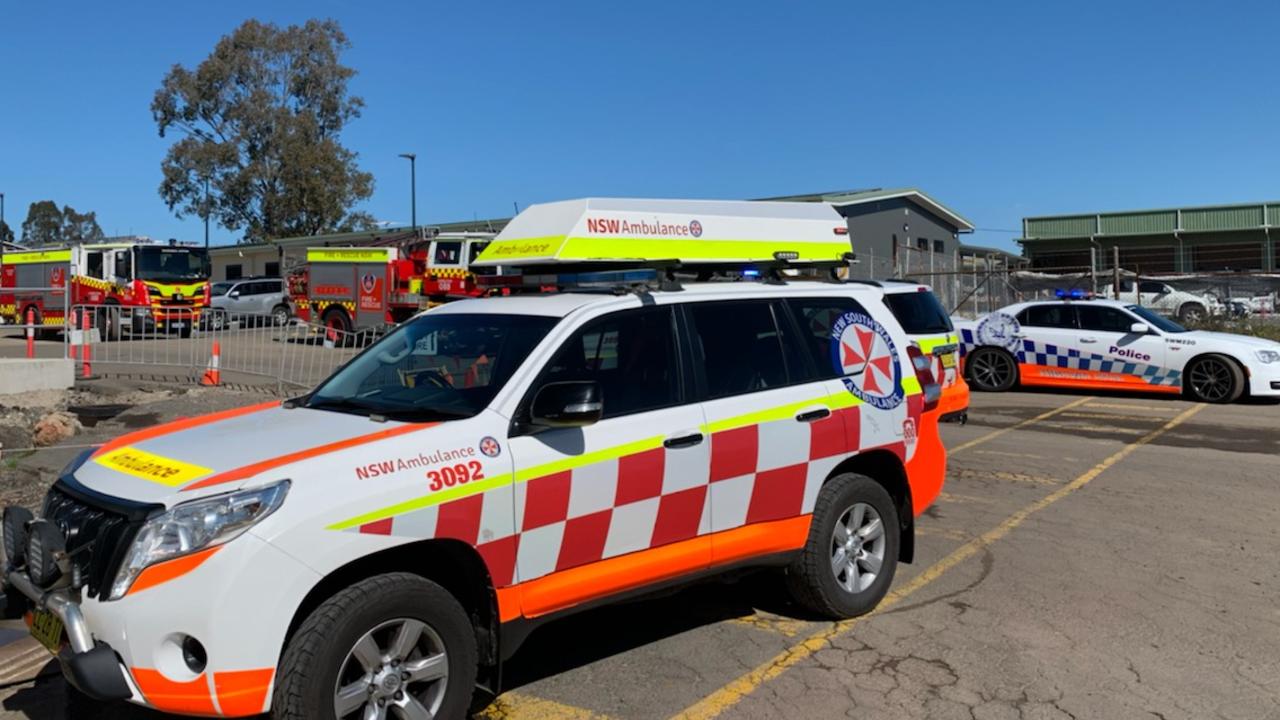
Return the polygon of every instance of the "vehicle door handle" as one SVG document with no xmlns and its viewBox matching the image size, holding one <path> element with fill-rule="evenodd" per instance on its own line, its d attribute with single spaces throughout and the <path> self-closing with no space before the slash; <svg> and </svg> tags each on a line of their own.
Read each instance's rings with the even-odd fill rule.
<svg viewBox="0 0 1280 720">
<path fill-rule="evenodd" d="M 703 434 L 699 432 L 691 434 L 666 438 L 663 442 L 664 447 L 671 449 L 676 449 L 696 446 L 702 442 L 704 438 Z"/>
<path fill-rule="evenodd" d="M 1093 337 L 1084 337 L 1080 338 L 1080 343 L 1096 343 L 1098 342 L 1097 338 Z"/>
<path fill-rule="evenodd" d="M 796 415 L 795 419 L 800 422 L 814 422 L 831 416 L 831 409 L 824 407 L 802 412 Z"/>
</svg>

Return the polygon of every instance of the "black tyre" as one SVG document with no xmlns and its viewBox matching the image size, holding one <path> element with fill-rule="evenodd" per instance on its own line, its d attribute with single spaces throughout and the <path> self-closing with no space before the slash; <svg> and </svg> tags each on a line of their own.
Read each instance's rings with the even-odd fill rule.
<svg viewBox="0 0 1280 720">
<path fill-rule="evenodd" d="M 897 508 L 886 490 L 869 477 L 851 473 L 835 476 L 824 485 L 816 502 L 809 537 L 801 554 L 787 570 L 787 587 L 796 602 L 810 611 L 829 618 L 840 619 L 866 614 L 875 608 L 887 592 L 895 573 L 899 555 L 900 529 Z"/>
<path fill-rule="evenodd" d="M 354 339 L 352 334 L 353 326 L 350 316 L 341 307 L 332 307 L 323 314 L 322 322 L 325 327 L 326 338 L 330 337 L 330 331 L 332 331 L 332 338 L 335 344 L 341 347 L 349 346 Z"/>
<path fill-rule="evenodd" d="M 286 325 L 290 320 L 292 316 L 288 307 L 284 305 L 278 305 L 271 311 L 271 321 L 274 326 L 278 327 Z"/>
<path fill-rule="evenodd" d="M 1013 355 L 1003 349 L 990 347 L 979 347 L 967 356 L 965 363 L 966 373 L 970 386 L 978 390 L 989 392 L 1001 392 L 1009 390 L 1016 384 L 1018 377 L 1018 365 Z"/>
<path fill-rule="evenodd" d="M 272 705 L 274 720 L 352 720 L 360 718 L 433 718 L 448 720 L 465 718 L 473 693 L 478 661 L 475 632 L 462 605 L 441 586 L 410 573 L 392 573 L 371 577 L 342 590 L 313 611 L 290 640 L 282 659 Z"/>
<path fill-rule="evenodd" d="M 208 326 L 211 331 L 220 331 L 225 330 L 229 323 L 227 315 L 223 310 L 213 310 L 209 312 L 208 321 Z"/>
<path fill-rule="evenodd" d="M 178 330 L 180 338 L 189 338 L 192 336 L 194 328 L 194 323 L 189 320 L 187 321 L 183 321 L 183 325 Z"/>
<path fill-rule="evenodd" d="M 1180 322 L 1187 323 L 1193 323 L 1203 319 L 1206 315 L 1207 311 L 1205 307 L 1198 303 L 1189 302 L 1182 305 L 1178 308 L 1177 316 Z"/>
<path fill-rule="evenodd" d="M 1201 402 L 1222 404 L 1234 402 L 1243 394 L 1245 379 L 1243 371 L 1234 361 L 1224 355 L 1206 355 L 1192 361 L 1186 368 L 1184 378 L 1184 387 L 1189 396 Z"/>
<path fill-rule="evenodd" d="M 119 341 L 122 336 L 122 309 L 117 305 L 109 305 L 98 309 L 96 323 L 102 339 L 108 341 Z"/>
</svg>

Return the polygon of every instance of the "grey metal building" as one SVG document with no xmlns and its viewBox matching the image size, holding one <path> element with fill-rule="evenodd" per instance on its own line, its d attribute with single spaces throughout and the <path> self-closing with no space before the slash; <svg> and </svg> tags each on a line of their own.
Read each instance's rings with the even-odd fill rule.
<svg viewBox="0 0 1280 720">
<path fill-rule="evenodd" d="M 1109 268 L 1114 266 L 1117 248 L 1120 268 L 1149 274 L 1212 273 L 1231 271 L 1275 271 L 1280 250 L 1280 201 L 1270 202 L 1031 217 L 1023 218 L 1021 244 L 1025 255 L 1035 269 Z"/>
</svg>

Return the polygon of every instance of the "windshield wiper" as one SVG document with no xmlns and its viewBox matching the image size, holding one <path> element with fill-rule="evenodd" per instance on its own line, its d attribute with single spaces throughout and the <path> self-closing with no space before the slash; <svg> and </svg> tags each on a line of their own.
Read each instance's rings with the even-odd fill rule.
<svg viewBox="0 0 1280 720">
<path fill-rule="evenodd" d="M 442 418 L 451 419 L 461 419 L 471 417 L 475 415 L 474 411 L 442 407 L 414 407 L 412 408 L 396 408 L 378 409 L 373 412 L 387 419 L 407 421 L 411 422 L 433 420 Z"/>
<path fill-rule="evenodd" d="M 354 401 L 350 398 L 317 399 L 312 398 L 304 406 L 310 409 L 335 411 L 368 416 L 371 412 L 378 412 L 378 408 Z"/>
</svg>

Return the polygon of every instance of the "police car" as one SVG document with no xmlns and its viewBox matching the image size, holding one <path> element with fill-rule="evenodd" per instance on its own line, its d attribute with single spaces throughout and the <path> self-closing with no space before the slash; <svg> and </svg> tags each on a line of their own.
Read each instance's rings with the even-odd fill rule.
<svg viewBox="0 0 1280 720">
<path fill-rule="evenodd" d="M 32 633 L 62 660 L 64 676 L 84 693 L 180 714 L 239 717 L 271 711 L 281 719 L 462 718 L 477 684 L 496 692 L 502 666 L 536 625 L 578 610 L 738 567 L 782 567 L 789 592 L 806 608 L 834 619 L 870 612 L 885 595 L 899 562 L 913 559 L 915 520 L 941 492 L 946 462 L 937 427 L 939 391 L 926 357 L 887 310 L 882 288 L 851 283 L 789 280 L 775 266 L 795 260 L 834 261 L 849 250 L 834 209 L 818 204 L 637 201 L 612 200 L 536 205 L 518 216 L 486 251 L 495 263 L 524 256 L 530 284 L 562 291 L 465 300 L 432 309 L 397 327 L 306 395 L 148 428 L 111 441 L 77 458 L 57 477 L 38 520 L 17 506 L 3 511 L 3 546 L 10 593 L 28 599 Z M 712 266 L 737 256 L 759 264 L 763 281 L 684 283 L 662 269 L 603 270 L 590 266 L 609 255 L 649 261 L 683 253 Z"/>
<path fill-rule="evenodd" d="M 1013 304 L 973 322 L 956 323 L 961 335 L 965 373 L 972 388 L 984 391 L 1007 391 L 1016 385 L 1076 388 L 1092 390 L 1123 390 L 1186 395 L 1201 402 L 1231 403 L 1245 394 L 1254 397 L 1280 397 L 1280 343 L 1242 335 L 1190 330 L 1139 305 L 1119 301 L 1087 299 L 1079 291 L 1060 294 L 1064 299 Z"/>
</svg>

